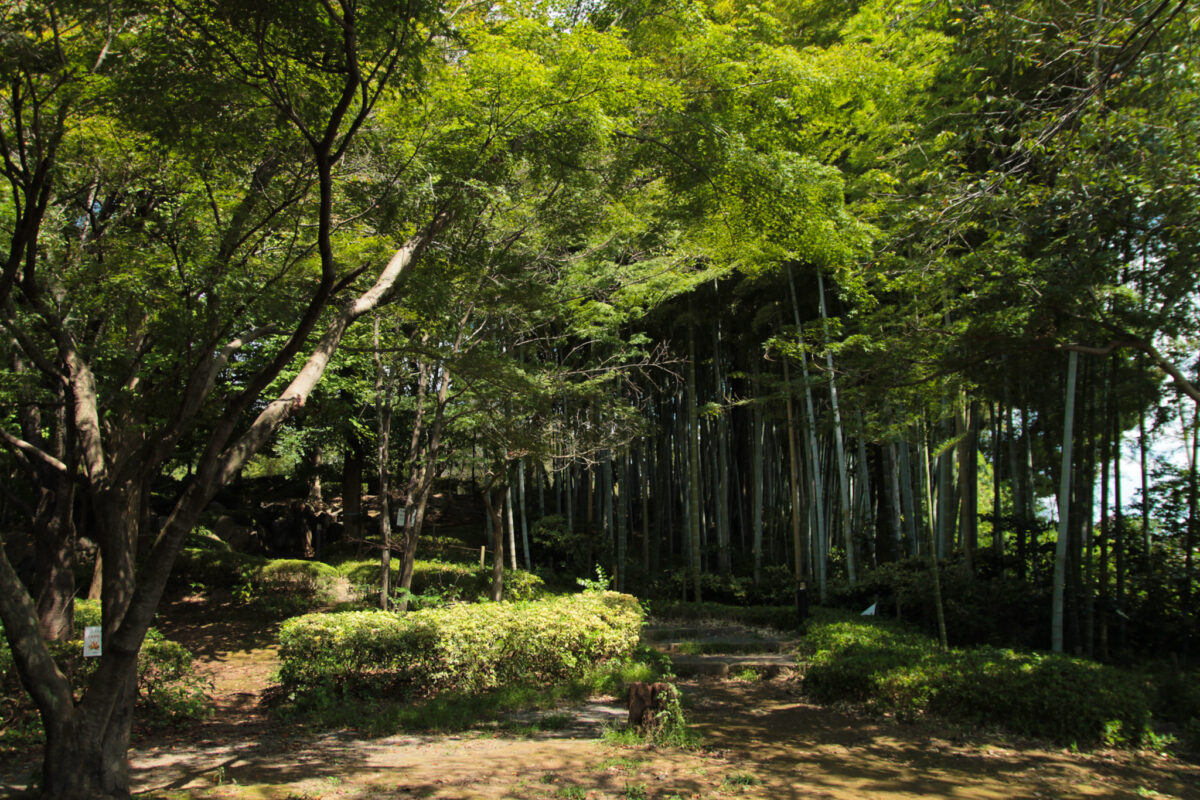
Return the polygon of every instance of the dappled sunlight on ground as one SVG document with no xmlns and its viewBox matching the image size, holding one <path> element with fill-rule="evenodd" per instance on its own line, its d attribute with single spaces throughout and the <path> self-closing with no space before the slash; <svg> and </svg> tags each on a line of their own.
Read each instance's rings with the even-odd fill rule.
<svg viewBox="0 0 1200 800">
<path fill-rule="evenodd" d="M 681 681 L 688 717 L 704 739 L 698 750 L 620 746 L 603 740 L 603 729 L 619 725 L 626 712 L 614 697 L 545 712 L 558 718 L 556 724 L 539 727 L 537 713 L 529 712 L 458 735 L 406 734 L 371 739 L 350 731 L 313 733 L 268 714 L 262 699 L 277 664 L 276 625 L 180 601 L 168 607 L 158 627 L 194 650 L 213 680 L 217 712 L 211 719 L 167 730 L 141 731 L 132 754 L 133 779 L 141 798 L 164 800 L 333 800 L 428 798 L 499 800 L 576 800 L 736 798 L 763 800 L 903 800 L 934 797 L 964 800 L 1092 800 L 1096 798 L 1200 798 L 1200 767 L 1149 753 L 1107 752 L 1080 754 L 924 722 L 909 724 L 804 703 L 794 674 L 766 680 L 722 680 L 706 676 Z M 37 762 L 31 753 L 28 762 L 1 771 L 0 797 L 14 796 L 19 775 L 28 776 Z"/>
</svg>

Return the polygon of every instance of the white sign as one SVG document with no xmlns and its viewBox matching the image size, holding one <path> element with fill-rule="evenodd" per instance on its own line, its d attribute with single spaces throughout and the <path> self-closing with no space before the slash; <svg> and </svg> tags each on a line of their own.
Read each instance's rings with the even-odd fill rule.
<svg viewBox="0 0 1200 800">
<path fill-rule="evenodd" d="M 99 626 L 86 626 L 84 636 L 84 657 L 98 657 L 102 655 L 102 645 L 101 634 L 102 628 Z"/>
</svg>

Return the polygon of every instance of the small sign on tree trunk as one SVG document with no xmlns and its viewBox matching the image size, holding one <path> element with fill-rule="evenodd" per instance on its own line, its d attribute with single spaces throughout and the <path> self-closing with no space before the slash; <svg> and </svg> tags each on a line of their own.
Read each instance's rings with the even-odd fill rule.
<svg viewBox="0 0 1200 800">
<path fill-rule="evenodd" d="M 86 626 L 84 636 L 84 657 L 98 657 L 102 655 L 102 639 L 101 634 L 102 628 L 99 626 Z"/>
</svg>

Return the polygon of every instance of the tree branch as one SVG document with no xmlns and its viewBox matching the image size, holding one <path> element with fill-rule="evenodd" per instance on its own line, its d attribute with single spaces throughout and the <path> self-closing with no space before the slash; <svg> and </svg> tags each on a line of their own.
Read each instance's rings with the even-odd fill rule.
<svg viewBox="0 0 1200 800">
<path fill-rule="evenodd" d="M 0 428 L 0 440 L 10 448 L 25 456 L 31 456 L 60 473 L 67 474 L 69 470 L 65 463 L 57 458 L 25 440 L 17 437 Z"/>
</svg>

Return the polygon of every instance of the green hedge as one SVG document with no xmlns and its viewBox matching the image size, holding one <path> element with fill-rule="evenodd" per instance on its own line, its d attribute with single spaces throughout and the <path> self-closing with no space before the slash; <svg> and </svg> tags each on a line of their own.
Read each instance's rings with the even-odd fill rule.
<svg viewBox="0 0 1200 800">
<path fill-rule="evenodd" d="M 490 595 L 493 567 L 437 560 L 415 560 L 411 591 L 417 597 L 443 601 L 487 599 Z M 506 569 L 504 575 L 504 599 L 510 601 L 523 601 L 537 599 L 544 595 L 544 583 L 538 575 L 522 570 Z M 363 593 L 379 592 L 380 565 L 378 560 L 354 560 L 339 564 L 336 570 Z M 399 582 L 399 558 L 391 562 L 390 574 L 393 587 Z"/>
<path fill-rule="evenodd" d="M 930 637 L 879 621 L 856 619 L 812 626 L 803 648 L 805 694 L 818 702 L 851 701 L 908 717 L 929 712 L 951 720 L 1000 727 L 1014 733 L 1048 739 L 1064 745 L 1141 744 L 1147 732 L 1151 705 L 1143 682 L 1123 670 L 1061 655 L 1017 652 L 987 647 L 941 651 Z"/>
<path fill-rule="evenodd" d="M 513 683 L 560 681 L 594 664 L 628 657 L 638 642 L 643 612 L 634 597 L 611 592 L 587 592 L 543 600 L 514 603 L 463 604 L 400 615 L 381 611 L 312 614 L 285 622 L 280 634 L 280 681 L 285 688 L 298 694 L 325 691 L 345 692 L 402 690 L 425 695 L 444 690 L 478 691 Z"/>
</svg>

